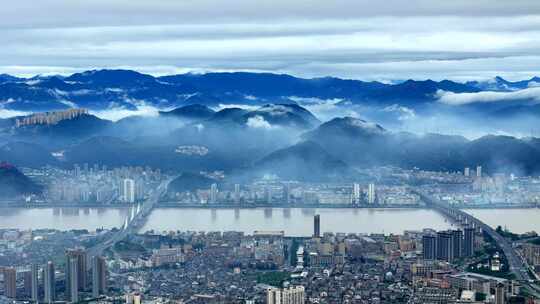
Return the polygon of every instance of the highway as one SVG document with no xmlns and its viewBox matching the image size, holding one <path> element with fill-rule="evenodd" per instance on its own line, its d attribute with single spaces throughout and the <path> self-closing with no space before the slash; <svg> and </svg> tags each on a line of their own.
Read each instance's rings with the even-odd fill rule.
<svg viewBox="0 0 540 304">
<path fill-rule="evenodd" d="M 92 257 L 102 255 L 104 251 L 118 242 L 126 238 L 130 234 L 135 233 L 144 225 L 146 218 L 151 212 L 161 197 L 166 191 L 169 184 L 174 178 L 170 178 L 162 182 L 156 189 L 151 191 L 149 198 L 142 203 L 139 212 L 135 213 L 131 220 L 127 219 L 126 224 L 110 236 L 108 240 L 95 245 L 96 246 L 91 247 L 86 250 L 88 268 L 90 269 L 92 261 Z"/>
<path fill-rule="evenodd" d="M 462 225 L 467 225 L 475 228 L 479 228 L 490 236 L 498 245 L 505 255 L 509 265 L 510 272 L 514 275 L 515 279 L 521 283 L 528 291 L 531 294 L 540 299 L 540 288 L 530 281 L 535 278 L 531 278 L 528 271 L 528 267 L 521 257 L 517 254 L 509 240 L 503 237 L 490 226 L 486 224 L 477 218 L 461 210 L 455 208 L 419 190 L 416 189 L 412 191 L 419 195 L 426 204 L 450 219 Z"/>
</svg>

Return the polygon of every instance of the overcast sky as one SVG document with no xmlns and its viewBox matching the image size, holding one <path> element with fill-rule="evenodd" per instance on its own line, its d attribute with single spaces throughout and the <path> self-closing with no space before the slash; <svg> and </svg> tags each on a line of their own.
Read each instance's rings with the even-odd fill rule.
<svg viewBox="0 0 540 304">
<path fill-rule="evenodd" d="M 248 70 L 287 73 L 305 77 L 332 76 L 367 80 L 438 79 L 448 78 L 456 80 L 485 79 L 499 75 L 511 79 L 524 79 L 540 74 L 540 1 L 454 0 L 387 0 L 383 1 L 343 0 L 256 0 L 156 0 L 150 1 L 128 0 L 121 1 L 107 0 L 76 1 L 70 0 L 3 0 L 0 12 L 0 72 L 24 76 L 57 73 L 63 74 L 94 68 L 129 68 L 156 75 L 198 71 Z"/>
</svg>

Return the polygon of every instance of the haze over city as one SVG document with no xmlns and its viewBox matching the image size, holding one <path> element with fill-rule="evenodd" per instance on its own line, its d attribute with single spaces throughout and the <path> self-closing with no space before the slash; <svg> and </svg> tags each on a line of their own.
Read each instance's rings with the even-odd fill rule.
<svg viewBox="0 0 540 304">
<path fill-rule="evenodd" d="M 356 303 L 540 303 L 540 107 L 540 4 L 536 1 L 384 1 L 226 1 L 108 1 L 24 0 L 3 4 L 0 13 L 0 267 L 0 303 L 240 303 L 245 304 Z"/>
</svg>

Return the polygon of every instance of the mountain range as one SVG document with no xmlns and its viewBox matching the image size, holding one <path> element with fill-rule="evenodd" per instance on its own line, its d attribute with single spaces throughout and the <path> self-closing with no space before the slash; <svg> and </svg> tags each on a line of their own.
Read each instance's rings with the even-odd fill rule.
<svg viewBox="0 0 540 304">
<path fill-rule="evenodd" d="M 4 74 L 0 75 L 0 106 L 5 109 L 24 111 L 39 111 L 65 109 L 72 107 L 80 107 L 96 110 L 118 108 L 135 110 L 142 105 L 151 105 L 162 109 L 191 104 L 200 104 L 211 106 L 222 104 L 238 104 L 261 105 L 269 103 L 295 103 L 295 98 L 338 99 L 345 103 L 382 106 L 396 104 L 417 108 L 436 102 L 440 97 L 441 92 L 458 93 L 476 93 L 484 91 L 510 92 L 537 86 L 540 82 L 538 77 L 523 81 L 511 82 L 499 77 L 489 81 L 473 81 L 462 83 L 446 80 L 439 81 L 427 80 L 422 81 L 408 80 L 393 84 L 334 78 L 330 77 L 307 79 L 284 74 L 257 73 L 239 72 L 227 73 L 185 74 L 157 77 L 129 70 L 92 70 L 65 76 L 38 76 L 30 78 L 20 78 Z M 528 101 L 532 97 L 524 96 L 523 101 Z"/>
<path fill-rule="evenodd" d="M 186 105 L 173 110 L 160 112 L 157 116 L 133 116 L 114 122 L 102 119 L 90 114 L 84 114 L 49 125 L 35 124 L 16 127 L 14 119 L 6 120 L 0 130 L 0 160 L 8 161 L 18 166 L 35 167 L 50 165 L 70 168 L 77 163 L 99 163 L 110 167 L 146 165 L 165 170 L 188 172 L 223 170 L 232 176 L 251 177 L 274 174 L 284 178 L 315 181 L 356 179 L 358 175 L 357 169 L 375 166 L 396 166 L 441 171 L 456 171 L 482 164 L 486 172 L 503 172 L 519 174 L 540 174 L 540 139 L 527 137 L 521 138 L 503 135 L 488 135 L 472 140 L 457 135 L 431 134 L 419 135 L 408 132 L 391 131 L 376 123 L 363 119 L 345 116 L 322 121 L 307 109 L 296 104 L 264 104 L 248 109 L 235 107 L 216 110 L 200 104 Z M 191 150 L 204 151 L 204 153 L 186 153 Z"/>
</svg>

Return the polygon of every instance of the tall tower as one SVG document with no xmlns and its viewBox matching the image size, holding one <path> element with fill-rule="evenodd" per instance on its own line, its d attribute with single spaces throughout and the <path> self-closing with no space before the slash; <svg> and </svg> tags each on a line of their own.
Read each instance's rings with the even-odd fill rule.
<svg viewBox="0 0 540 304">
<path fill-rule="evenodd" d="M 92 297 L 96 298 L 105 293 L 106 289 L 106 281 L 107 271 L 106 262 L 104 258 L 100 256 L 94 256 L 92 260 Z"/>
<path fill-rule="evenodd" d="M 495 292 L 495 304 L 505 304 L 505 285 L 501 283 L 499 283 L 496 285 Z"/>
<path fill-rule="evenodd" d="M 313 237 L 318 238 L 320 238 L 320 215 L 318 214 L 317 213 L 314 217 L 314 230 Z"/>
<path fill-rule="evenodd" d="M 239 204 L 240 202 L 240 184 L 235 184 L 234 187 L 234 200 L 236 204 Z"/>
<path fill-rule="evenodd" d="M 17 273 L 15 268 L 11 267 L 9 268 L 5 268 L 3 272 L 4 274 L 4 293 L 6 297 L 13 299 L 15 299 L 17 295 L 16 280 L 16 275 Z"/>
<path fill-rule="evenodd" d="M 470 227 L 468 227 L 464 229 L 464 234 L 463 251 L 463 255 L 466 257 L 472 257 L 474 254 L 475 233 L 475 232 L 474 228 Z"/>
<path fill-rule="evenodd" d="M 374 204 L 375 202 L 375 185 L 374 183 L 370 183 L 368 186 L 368 203 L 370 204 Z"/>
<path fill-rule="evenodd" d="M 211 203 L 215 203 L 217 202 L 218 190 L 216 182 L 211 184 L 210 193 L 210 201 Z"/>
<path fill-rule="evenodd" d="M 70 249 L 66 251 L 66 269 L 65 273 L 66 277 L 66 291 L 72 292 L 72 282 L 77 282 L 77 290 L 84 290 L 87 285 L 86 274 L 87 274 L 86 251 L 80 247 L 75 249 Z M 72 261 L 76 261 L 76 270 L 72 269 L 73 265 Z M 73 278 L 72 276 L 75 272 L 77 274 L 77 278 Z"/>
<path fill-rule="evenodd" d="M 31 267 L 31 298 L 33 302 L 37 303 L 39 300 L 39 280 L 38 276 L 39 272 L 38 265 L 36 264 L 32 264 Z"/>
<path fill-rule="evenodd" d="M 463 232 L 460 230 L 453 230 L 452 233 L 453 244 L 454 258 L 459 258 L 463 256 Z"/>
<path fill-rule="evenodd" d="M 422 237 L 423 253 L 423 259 L 426 260 L 435 260 L 437 255 L 436 252 L 437 252 L 436 247 L 436 239 L 434 235 L 427 235 L 427 234 Z"/>
<path fill-rule="evenodd" d="M 352 203 L 354 204 L 358 204 L 360 200 L 360 185 L 357 183 L 353 183 L 352 192 Z"/>
<path fill-rule="evenodd" d="M 56 294 L 56 289 L 55 270 L 54 265 L 50 260 L 45 266 L 43 270 L 43 274 L 44 296 L 44 302 L 48 304 L 52 304 L 55 300 Z"/>
<path fill-rule="evenodd" d="M 69 285 L 69 288 L 70 302 L 74 303 L 79 301 L 79 275 L 78 266 L 79 260 L 77 257 L 73 257 L 68 259 L 69 267 L 69 281 L 67 275 L 66 278 L 66 285 Z"/>
<path fill-rule="evenodd" d="M 476 169 L 476 176 L 477 178 L 481 178 L 482 176 L 482 166 L 477 166 Z"/>
<path fill-rule="evenodd" d="M 437 233 L 437 259 L 446 261 L 448 262 L 452 262 L 454 258 L 454 252 L 453 245 L 452 234 L 446 231 L 442 231 Z"/>
<path fill-rule="evenodd" d="M 135 201 L 135 181 L 132 179 L 124 179 L 123 184 L 123 190 L 122 195 L 124 202 L 129 203 L 134 203 Z"/>
</svg>

